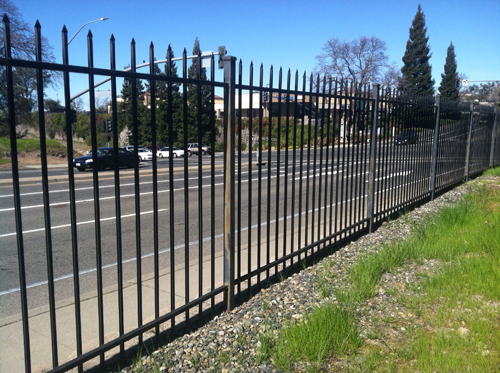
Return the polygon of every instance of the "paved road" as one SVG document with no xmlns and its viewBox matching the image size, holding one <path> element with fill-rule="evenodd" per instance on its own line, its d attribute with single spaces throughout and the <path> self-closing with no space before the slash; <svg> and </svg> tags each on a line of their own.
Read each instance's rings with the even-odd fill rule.
<svg viewBox="0 0 500 373">
<path fill-rule="evenodd" d="M 252 164 L 250 177 L 248 154 L 244 154 L 239 172 L 242 181 L 236 195 L 242 195 L 238 209 L 241 220 L 240 229 L 247 230 L 250 225 L 255 230 L 260 225 L 273 224 L 283 219 L 291 220 L 291 216 L 305 210 L 320 209 L 331 200 L 330 196 L 352 202 L 347 209 L 347 202 L 343 211 L 346 215 L 343 225 L 365 217 L 367 185 L 366 148 L 351 154 L 340 148 L 333 161 L 326 162 L 326 153 L 303 151 L 302 156 L 305 162 L 293 164 L 290 150 L 287 168 L 285 153 L 272 152 L 271 163 L 267 162 L 268 152 L 263 153 L 262 165 Z M 172 247 L 184 251 L 185 242 L 190 242 L 189 259 L 194 261 L 199 255 L 199 242 L 203 242 L 202 255 L 209 256 L 212 223 L 216 237 L 221 237 L 223 230 L 222 210 L 223 204 L 223 155 L 216 155 L 213 176 L 210 167 L 210 157 L 202 157 L 203 170 L 199 173 L 196 156 L 189 158 L 190 169 L 184 174 L 183 159 L 175 159 L 174 183 L 170 184 L 167 164 L 168 160 L 158 160 L 158 204 L 159 250 L 162 255 L 162 266 L 170 266 L 168 253 Z M 139 194 L 136 199 L 133 171 L 123 171 L 120 180 L 120 195 L 123 259 L 125 263 L 135 263 L 138 242 L 141 247 L 140 254 L 145 258 L 151 258 L 154 247 L 153 181 L 150 172 L 151 164 L 141 164 Z M 45 244 L 44 215 L 41 185 L 36 182 L 21 186 L 22 225 L 26 265 L 27 283 L 30 287 L 30 307 L 37 307 L 46 303 L 46 290 L 47 270 Z M 57 293 L 59 299 L 72 296 L 72 242 L 67 181 L 57 181 L 50 184 L 50 214 L 54 264 L 54 276 L 62 290 Z M 19 284 L 15 219 L 9 186 L 0 189 L 0 241 L 2 249 L 0 268 L 3 274 L 0 286 L 0 309 L 3 316 L 19 312 Z M 95 289 L 96 247 L 95 198 L 92 181 L 92 172 L 86 172 L 83 179 L 80 172 L 75 185 L 77 224 L 77 239 L 83 292 Z M 114 171 L 99 172 L 99 208 L 102 262 L 105 267 L 104 286 L 113 284 L 116 280 L 117 245 Z M 403 170 L 395 169 L 379 181 L 400 180 L 414 172 L 405 166 Z M 136 276 L 134 265 L 129 264 L 124 281 Z M 175 256 L 176 265 L 181 265 L 187 259 L 184 253 Z M 310 224 L 324 217 L 317 210 L 310 218 Z M 64 177 L 66 173 L 62 170 L 50 170 L 53 175 Z M 150 262 L 143 270 L 143 274 L 151 273 L 153 269 Z M 139 203 L 140 221 L 135 218 L 136 203 Z M 174 232 L 169 232 L 172 207 Z M 185 209 L 187 205 L 189 225 L 185 226 Z M 211 205 L 213 198 L 216 208 L 212 220 Z M 173 208 L 168 199 L 173 190 Z M 140 227 L 140 238 L 135 235 L 136 227 Z M 389 162 L 382 166 L 386 169 L 393 167 Z M 285 196 L 285 182 L 289 193 Z M 252 193 L 247 189 L 252 182 Z M 247 220 L 251 210 L 251 222 Z M 219 244 L 217 251 L 223 250 Z"/>
</svg>

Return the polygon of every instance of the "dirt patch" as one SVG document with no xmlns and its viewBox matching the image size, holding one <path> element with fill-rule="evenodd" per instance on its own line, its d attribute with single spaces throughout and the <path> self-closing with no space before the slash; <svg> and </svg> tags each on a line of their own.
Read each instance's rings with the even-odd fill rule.
<svg viewBox="0 0 500 373">
<path fill-rule="evenodd" d="M 500 179 L 496 178 L 492 178 L 492 179 L 484 181 L 483 183 L 485 184 L 487 189 L 490 194 L 494 195 L 498 195 L 500 192 Z M 494 201 L 490 203 L 489 207 L 495 212 L 500 212 L 500 203 L 498 202 L 494 202 Z"/>
<path fill-rule="evenodd" d="M 41 157 L 39 152 L 23 152 L 18 154 L 18 164 L 21 169 L 27 166 L 41 166 Z M 67 157 L 65 152 L 49 152 L 47 155 L 47 161 L 48 165 L 65 164 L 67 163 Z M 0 165 L 0 169 L 11 169 L 11 162 L 4 164 Z"/>
</svg>

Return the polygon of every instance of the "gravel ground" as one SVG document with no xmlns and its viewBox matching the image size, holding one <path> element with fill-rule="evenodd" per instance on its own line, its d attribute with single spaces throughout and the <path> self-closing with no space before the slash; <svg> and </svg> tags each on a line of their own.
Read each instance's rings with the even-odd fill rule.
<svg viewBox="0 0 500 373">
<path fill-rule="evenodd" d="M 267 362 L 263 362 L 258 358 L 259 334 L 265 330 L 275 332 L 288 320 L 301 318 L 312 309 L 325 302 L 336 301 L 332 294 L 335 289 L 344 289 L 349 286 L 346 277 L 349 269 L 360 255 L 380 250 L 387 243 L 405 239 L 416 228 L 442 208 L 460 200 L 478 180 L 493 179 L 500 184 L 500 177 L 484 176 L 460 186 L 395 220 L 384 223 L 375 233 L 364 236 L 314 265 L 262 291 L 240 306 L 215 318 L 197 330 L 176 339 L 148 355 L 131 366 L 124 368 L 122 372 L 279 372 Z M 383 343 L 389 352 L 392 343 L 404 341 L 406 327 L 427 327 L 424 321 L 401 305 L 392 290 L 397 290 L 411 296 L 411 292 L 404 284 L 417 284 L 421 277 L 417 273 L 433 273 L 441 267 L 437 260 L 430 260 L 419 264 L 408 263 L 391 273 L 385 273 L 379 285 L 377 295 L 366 302 L 365 306 L 357 310 L 360 335 L 365 339 L 365 345 Z M 333 357 L 322 367 L 322 371 L 348 371 L 354 367 L 352 362 Z M 369 339 L 371 332 L 376 329 L 384 334 L 384 338 Z M 307 372 L 307 366 L 296 366 L 294 372 Z M 379 320 L 388 318 L 392 320 L 389 325 Z"/>
</svg>

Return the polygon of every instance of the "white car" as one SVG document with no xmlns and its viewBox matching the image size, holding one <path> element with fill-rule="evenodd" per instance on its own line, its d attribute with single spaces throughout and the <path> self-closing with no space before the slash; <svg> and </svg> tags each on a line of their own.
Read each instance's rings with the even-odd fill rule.
<svg viewBox="0 0 500 373">
<path fill-rule="evenodd" d="M 152 152 L 144 148 L 139 148 L 138 151 L 138 155 L 142 162 L 143 161 L 151 160 L 153 159 L 153 155 Z"/>
<path fill-rule="evenodd" d="M 135 147 L 132 145 L 126 145 L 128 146 L 124 146 L 122 149 L 126 150 L 133 153 Z M 138 145 L 137 148 L 140 149 L 144 149 L 146 148 L 142 145 Z"/>
<path fill-rule="evenodd" d="M 157 152 L 157 156 L 160 158 L 169 157 L 170 151 L 168 147 L 164 147 L 164 148 Z M 173 149 L 172 147 L 173 156 L 174 158 L 179 157 L 183 157 L 184 155 L 184 150 L 174 147 Z"/>
</svg>

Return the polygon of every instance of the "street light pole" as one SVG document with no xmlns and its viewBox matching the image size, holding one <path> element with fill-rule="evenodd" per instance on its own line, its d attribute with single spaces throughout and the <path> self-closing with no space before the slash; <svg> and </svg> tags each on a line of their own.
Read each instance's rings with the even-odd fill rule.
<svg viewBox="0 0 500 373">
<path fill-rule="evenodd" d="M 82 29 L 82 28 L 91 23 L 99 21 L 104 21 L 109 19 L 109 17 L 104 17 L 99 19 L 91 21 L 90 21 L 81 26 L 79 30 L 75 33 L 68 43 L 68 46 L 71 42 Z"/>
</svg>

